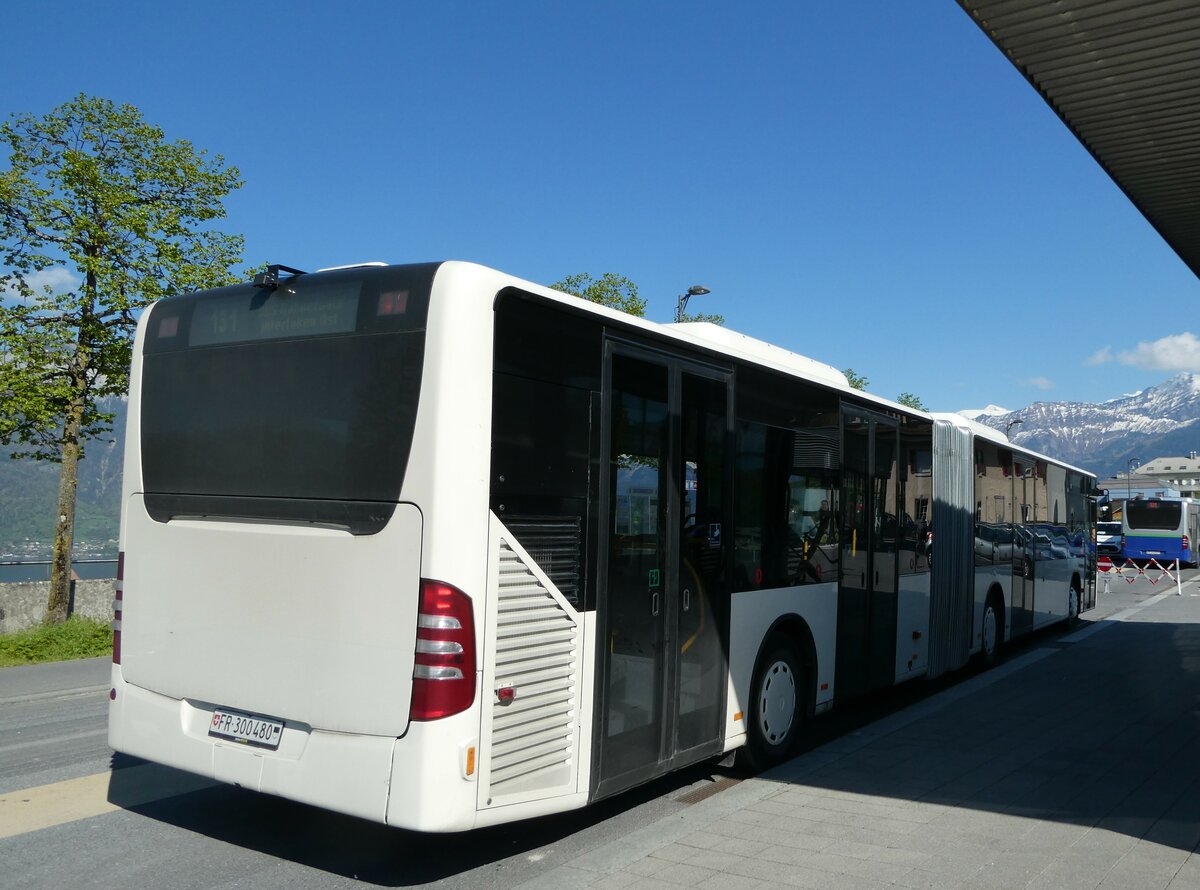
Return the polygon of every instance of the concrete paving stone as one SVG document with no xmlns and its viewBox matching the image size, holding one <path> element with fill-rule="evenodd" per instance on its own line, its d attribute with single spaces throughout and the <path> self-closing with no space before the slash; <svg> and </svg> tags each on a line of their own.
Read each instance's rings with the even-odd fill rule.
<svg viewBox="0 0 1200 890">
<path fill-rule="evenodd" d="M 650 877 L 638 877 L 634 882 L 628 885 L 627 890 L 678 890 L 678 885 L 673 884 Z"/>
<path fill-rule="evenodd" d="M 907 890 L 962 890 L 965 878 L 938 873 L 916 868 L 897 879 L 893 886 Z"/>
<path fill-rule="evenodd" d="M 836 840 L 824 850 L 829 854 L 858 859 L 877 859 L 879 854 L 886 849 L 875 844 L 846 840 Z"/>
<path fill-rule="evenodd" d="M 841 874 L 799 866 L 768 862 L 747 860 L 731 870 L 732 873 L 771 882 L 779 882 L 792 887 L 801 887 L 807 890 L 879 890 L 891 886 L 887 883 L 845 874 Z"/>
<path fill-rule="evenodd" d="M 781 883 L 791 887 L 813 888 L 819 890 L 824 886 L 823 882 L 830 877 L 827 873 L 760 859 L 746 859 L 723 871 L 722 874 L 735 875 L 767 882 Z"/>
<path fill-rule="evenodd" d="M 701 850 L 679 844 L 671 843 L 651 853 L 652 858 L 673 862 L 686 863 L 719 871 L 724 870 L 730 865 L 744 858 L 740 855 L 712 850 Z"/>
<path fill-rule="evenodd" d="M 1092 876 L 1082 873 L 1061 874 L 1044 872 L 1033 879 L 1026 885 L 1026 890 L 1095 890 L 1104 876 Z"/>
<path fill-rule="evenodd" d="M 1030 821 L 1024 817 L 963 807 L 947 811 L 929 824 L 929 829 L 939 831 L 956 830 L 984 833 L 990 836 L 1021 837 L 1025 832 Z"/>
<path fill-rule="evenodd" d="M 724 820 L 754 825 L 771 823 L 778 817 L 777 814 L 761 811 L 757 809 L 748 807 L 744 809 L 734 811 L 726 815 Z"/>
<path fill-rule="evenodd" d="M 952 823 L 944 826 L 939 826 L 936 832 L 931 838 L 935 850 L 950 851 L 961 849 L 981 851 L 988 854 L 1004 847 L 997 845 L 996 834 L 985 825 L 980 825 L 976 823 L 959 826 Z"/>
<path fill-rule="evenodd" d="M 1184 878 L 1177 876 L 1168 886 L 1168 890 L 1200 890 L 1200 880 L 1189 878 Z"/>
<path fill-rule="evenodd" d="M 624 867 L 624 870 L 641 877 L 652 877 L 664 869 L 670 866 L 672 860 L 651 857 L 647 857 L 630 863 Z"/>
<path fill-rule="evenodd" d="M 842 869 L 835 868 L 831 869 L 823 865 L 819 865 L 817 861 L 825 859 L 826 855 L 822 850 L 806 849 L 788 846 L 769 846 L 754 857 L 759 860 L 787 865 L 818 868 L 825 870 L 841 871 Z"/>
<path fill-rule="evenodd" d="M 872 857 L 875 860 L 897 866 L 904 866 L 909 868 L 922 867 L 931 859 L 929 854 L 899 847 L 886 847 L 880 849 L 879 853 Z"/>
<path fill-rule="evenodd" d="M 1024 887 L 1054 862 L 1050 857 L 1031 857 L 1012 852 L 1004 852 L 999 854 L 991 861 L 983 865 L 971 878 L 976 885 L 990 887 L 996 890 L 1006 890 L 1013 887 Z"/>
<path fill-rule="evenodd" d="M 1171 864 L 1180 869 L 1191 859 L 1193 855 L 1190 849 L 1183 849 L 1169 845 L 1160 844 L 1143 838 L 1134 845 L 1123 859 L 1141 860 Z"/>
<path fill-rule="evenodd" d="M 990 842 L 971 842 L 959 839 L 952 842 L 948 842 L 945 829 L 939 828 L 925 831 L 904 839 L 900 846 L 904 849 L 927 854 L 933 857 L 945 857 L 954 851 L 956 858 L 975 857 L 980 865 L 992 853 L 993 848 Z"/>
<path fill-rule="evenodd" d="M 820 795 L 806 789 L 794 789 L 794 791 L 771 799 L 795 806 L 805 806 L 869 816 L 876 816 L 920 823 L 926 823 L 937 816 L 930 810 L 918 807 L 908 802 L 864 795 Z"/>
<path fill-rule="evenodd" d="M 1072 852 L 1094 856 L 1098 859 L 1108 857 L 1113 865 L 1122 856 L 1137 843 L 1138 839 L 1098 826 L 1090 830 L 1071 846 Z"/>
<path fill-rule="evenodd" d="M 1058 852 L 1070 847 L 1084 836 L 1094 826 L 1090 825 L 1078 825 L 1065 822 L 1033 820 L 1026 820 L 1026 831 L 1016 840 L 1017 848 L 1036 852 Z"/>
<path fill-rule="evenodd" d="M 892 848 L 905 848 L 913 834 L 899 834 L 849 826 L 834 825 L 830 826 L 814 824 L 811 836 L 824 838 L 831 842 L 846 841 L 876 845 Z"/>
<path fill-rule="evenodd" d="M 1097 886 L 1102 890 L 1165 890 L 1172 878 L 1168 877 L 1164 879 L 1154 875 L 1139 875 L 1122 872 L 1112 872 Z"/>
<path fill-rule="evenodd" d="M 761 801 L 753 808 L 759 811 L 784 817 L 826 824 L 838 824 L 866 828 L 873 828 L 898 834 L 908 834 L 919 828 L 921 824 L 892 818 L 874 817 L 831 810 L 814 806 L 796 807 L 774 801 Z"/>
<path fill-rule="evenodd" d="M 923 870 L 964 879 L 968 878 L 992 860 L 993 854 L 990 849 L 959 845 L 951 846 L 943 845 L 940 849 L 933 851 L 926 851 L 929 858 L 921 867 Z"/>
<path fill-rule="evenodd" d="M 1181 796 L 1178 802 L 1143 835 L 1144 840 L 1177 849 L 1190 850 L 1195 848 L 1200 841 L 1200 789 L 1193 784 Z"/>
<path fill-rule="evenodd" d="M 722 835 L 716 834 L 708 830 L 709 826 L 704 830 L 697 831 L 679 838 L 676 842 L 682 845 L 694 847 L 701 849 L 712 849 L 716 848 L 717 844 L 730 838 Z"/>
<path fill-rule="evenodd" d="M 1043 871 L 1039 877 L 1048 877 L 1063 886 L 1080 886 L 1097 887 L 1107 879 L 1112 869 L 1112 863 L 1093 863 L 1085 862 L 1068 865 L 1060 861 L 1053 864 Z"/>
<path fill-rule="evenodd" d="M 1131 853 L 1116 864 L 1105 879 L 1105 883 L 1112 881 L 1133 881 L 1140 878 L 1146 887 L 1154 886 L 1165 887 L 1179 872 L 1182 863 L 1160 860 L 1155 860 L 1144 857 L 1138 857 Z"/>
<path fill-rule="evenodd" d="M 769 847 L 797 847 L 801 849 L 823 849 L 833 842 L 830 838 L 812 834 L 805 830 L 809 825 L 794 825 L 788 820 L 780 820 L 779 825 L 751 825 L 749 833 L 733 840 L 745 844 L 745 849 L 750 849 L 750 844 L 762 844 Z"/>
<path fill-rule="evenodd" d="M 723 873 L 698 884 L 699 890 L 786 890 L 791 890 L 790 886 L 784 883 L 766 880 L 761 880 L 741 875 Z"/>
<path fill-rule="evenodd" d="M 808 784 L 803 787 L 810 793 L 819 798 L 829 798 L 848 802 L 900 807 L 907 812 L 919 815 L 917 821 L 927 822 L 949 809 L 943 805 L 918 799 L 901 799 L 883 798 L 879 795 L 828 789 L 820 785 Z"/>
<path fill-rule="evenodd" d="M 770 845 L 793 847 L 801 849 L 818 850 L 827 848 L 835 839 L 819 832 L 831 830 L 829 826 L 825 826 L 805 820 L 781 820 L 773 825 L 763 824 L 754 826 L 754 833 L 744 836 L 748 839 Z"/>
<path fill-rule="evenodd" d="M 1181 866 L 1177 875 L 1177 879 L 1193 880 L 1200 881 L 1200 857 L 1196 853 L 1192 853 Z"/>
<path fill-rule="evenodd" d="M 796 863 L 802 866 L 838 874 L 887 883 L 891 883 L 910 869 L 910 867 L 872 860 L 855 859 L 824 852 L 807 853 Z"/>
<path fill-rule="evenodd" d="M 827 745 L 813 751 L 807 752 L 802 756 L 772 769 L 760 775 L 759 778 L 774 781 L 793 783 L 827 768 L 832 764 L 842 759 L 842 755 L 829 749 Z"/>
<path fill-rule="evenodd" d="M 724 838 L 710 848 L 720 852 L 724 852 L 749 857 L 758 855 L 771 845 L 764 842 L 742 838 Z"/>
<path fill-rule="evenodd" d="M 562 865 L 535 878 L 517 885 L 521 890 L 580 890 L 593 886 L 600 876 L 596 872 L 583 869 L 574 868 L 568 865 Z"/>
<path fill-rule="evenodd" d="M 672 863 L 653 875 L 655 879 L 682 886 L 694 886 L 718 873 L 716 870 L 686 863 Z"/>
<path fill-rule="evenodd" d="M 594 883 L 589 886 L 589 890 L 627 890 L 634 883 L 639 880 L 638 876 L 632 873 L 622 871 L 603 876 Z"/>
<path fill-rule="evenodd" d="M 728 814 L 712 822 L 705 826 L 705 831 L 713 834 L 731 838 L 737 838 L 751 835 L 755 829 L 756 823 L 745 822 L 735 818 L 735 814 Z"/>
</svg>

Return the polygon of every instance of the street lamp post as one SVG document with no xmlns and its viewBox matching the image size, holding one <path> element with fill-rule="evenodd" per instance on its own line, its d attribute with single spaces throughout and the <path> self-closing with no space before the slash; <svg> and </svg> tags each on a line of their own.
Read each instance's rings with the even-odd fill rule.
<svg viewBox="0 0 1200 890">
<path fill-rule="evenodd" d="M 1127 462 L 1127 498 L 1126 505 L 1131 499 L 1131 477 L 1132 471 L 1135 467 L 1140 466 L 1140 458 L 1132 457 Z"/>
<path fill-rule="evenodd" d="M 678 299 L 677 310 L 675 318 L 676 323 L 682 323 L 686 306 L 691 297 L 709 294 L 711 291 L 707 288 L 699 285 L 695 285 L 688 288 L 685 294 L 680 295 Z"/>
<path fill-rule="evenodd" d="M 1014 425 L 1018 425 L 1023 423 L 1023 420 L 1019 419 L 1014 419 L 1009 421 L 1006 425 L 1005 434 L 1006 438 L 1009 438 L 1009 433 L 1011 429 Z"/>
</svg>

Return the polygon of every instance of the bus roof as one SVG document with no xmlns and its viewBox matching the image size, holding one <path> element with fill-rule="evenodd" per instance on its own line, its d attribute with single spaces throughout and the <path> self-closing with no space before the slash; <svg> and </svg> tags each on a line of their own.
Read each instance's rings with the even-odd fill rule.
<svg viewBox="0 0 1200 890">
<path fill-rule="evenodd" d="M 769 369 L 778 371 L 846 393 L 880 409 L 928 420 L 933 419 L 931 414 L 850 386 L 844 374 L 832 366 L 814 359 L 727 328 L 709 323 L 659 323 L 635 316 L 538 284 L 469 262 L 449 261 L 444 266 L 477 267 L 507 280 L 509 285 L 562 305 L 572 311 L 599 315 L 624 326 L 642 330 L 648 334 L 737 359 Z"/>
</svg>

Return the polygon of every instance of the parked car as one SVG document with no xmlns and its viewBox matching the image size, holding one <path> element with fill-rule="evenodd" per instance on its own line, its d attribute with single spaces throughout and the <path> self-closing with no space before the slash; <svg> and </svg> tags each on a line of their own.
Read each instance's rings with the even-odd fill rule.
<svg viewBox="0 0 1200 890">
<path fill-rule="evenodd" d="M 1099 556 L 1122 557 L 1122 522 L 1098 522 L 1096 526 L 1096 551 Z"/>
</svg>

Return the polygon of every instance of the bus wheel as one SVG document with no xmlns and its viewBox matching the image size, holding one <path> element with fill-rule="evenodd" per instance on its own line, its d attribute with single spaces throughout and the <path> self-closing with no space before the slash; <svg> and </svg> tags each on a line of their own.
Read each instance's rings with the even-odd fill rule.
<svg viewBox="0 0 1200 890">
<path fill-rule="evenodd" d="M 1067 623 L 1072 624 L 1076 622 L 1079 616 L 1080 592 L 1073 581 L 1069 590 Z"/>
<path fill-rule="evenodd" d="M 773 637 L 766 646 L 752 682 L 747 744 L 743 750 L 743 763 L 751 769 L 762 770 L 783 762 L 790 758 L 797 748 L 807 702 L 807 681 L 793 645 L 783 637 Z"/>
<path fill-rule="evenodd" d="M 998 607 L 996 598 L 993 594 L 987 599 L 983 614 L 981 654 L 983 663 L 986 667 L 990 667 L 997 662 L 1003 636 L 1003 619 Z"/>
</svg>

